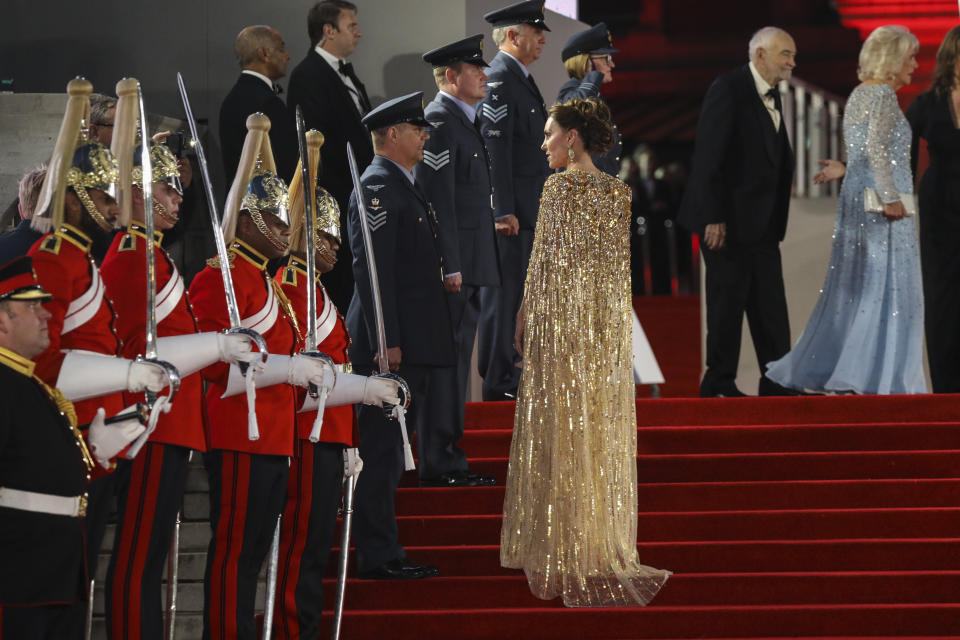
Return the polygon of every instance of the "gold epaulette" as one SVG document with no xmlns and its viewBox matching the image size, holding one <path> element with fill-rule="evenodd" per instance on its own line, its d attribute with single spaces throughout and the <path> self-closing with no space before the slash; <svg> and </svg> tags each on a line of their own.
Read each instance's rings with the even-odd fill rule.
<svg viewBox="0 0 960 640">
<path fill-rule="evenodd" d="M 58 255 L 60 251 L 62 243 L 61 237 L 55 234 L 51 234 L 43 241 L 40 247 L 40 250 L 52 253 Z"/>
<path fill-rule="evenodd" d="M 221 269 L 221 262 L 219 256 L 215 256 L 206 261 L 207 265 L 214 269 Z M 235 254 L 230 251 L 228 259 L 230 268 L 234 268 Z"/>
<path fill-rule="evenodd" d="M 136 250 L 136 239 L 135 234 L 127 233 L 123 238 L 120 243 L 118 250 L 118 252 L 122 252 L 127 251 Z"/>
</svg>

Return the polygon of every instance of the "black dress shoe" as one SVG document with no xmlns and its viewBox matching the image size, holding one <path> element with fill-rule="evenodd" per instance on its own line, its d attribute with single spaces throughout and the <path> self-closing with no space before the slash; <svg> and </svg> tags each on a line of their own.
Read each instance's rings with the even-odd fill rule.
<svg viewBox="0 0 960 640">
<path fill-rule="evenodd" d="M 366 579 L 407 580 L 434 577 L 439 576 L 439 568 L 428 565 L 419 565 L 412 563 L 408 558 L 399 558 L 390 561 L 376 568 L 359 573 L 359 578 Z"/>
<path fill-rule="evenodd" d="M 706 398 L 713 397 L 747 397 L 747 395 L 740 391 L 733 382 L 725 384 L 717 385 L 702 383 L 700 389 L 700 397 Z"/>
<path fill-rule="evenodd" d="M 482 393 L 482 401 L 515 401 L 517 398 L 517 389 L 512 389 L 504 392 L 491 390 L 484 390 Z"/>
<path fill-rule="evenodd" d="M 468 471 L 455 471 L 448 472 L 432 478 L 422 478 L 419 483 L 421 487 L 466 487 L 491 486 L 496 483 L 495 478 L 488 476 L 484 476 Z"/>
<path fill-rule="evenodd" d="M 758 396 L 799 396 L 812 395 L 801 391 L 788 388 L 781 385 L 764 376 L 759 380 L 758 391 Z"/>
</svg>

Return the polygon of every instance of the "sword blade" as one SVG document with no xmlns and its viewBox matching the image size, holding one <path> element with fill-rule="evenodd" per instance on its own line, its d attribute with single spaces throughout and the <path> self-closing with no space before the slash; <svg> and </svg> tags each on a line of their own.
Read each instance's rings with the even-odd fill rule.
<svg viewBox="0 0 960 640">
<path fill-rule="evenodd" d="M 203 180 L 215 243 L 220 261 L 221 273 L 223 282 L 230 325 L 233 330 L 241 327 L 240 319 L 229 262 L 227 248 L 225 244 L 208 165 L 198 132 L 197 124 L 192 111 L 182 75 L 178 71 L 177 76 L 178 87 L 193 141 L 195 151 Z"/>
<path fill-rule="evenodd" d="M 306 252 L 305 256 L 307 276 L 307 330 L 305 344 L 305 351 L 315 351 L 317 347 L 317 314 L 315 248 L 316 235 L 313 194 L 315 190 L 310 174 L 305 127 L 300 106 L 296 105 L 295 116 L 300 159 L 305 221 L 304 227 Z"/>
<path fill-rule="evenodd" d="M 380 373 L 389 373 L 389 363 L 387 357 L 387 347 L 378 276 L 371 233 L 356 160 L 351 146 L 348 141 L 347 146 L 348 162 L 356 196 L 356 202 L 358 210 L 370 282 L 371 294 L 376 327 L 378 362 Z"/>
<path fill-rule="evenodd" d="M 142 86 L 138 83 L 138 98 L 141 129 L 141 149 L 142 189 L 144 205 L 144 220 L 147 238 L 146 254 L 146 336 L 144 357 L 153 361 L 157 359 L 156 283 L 156 270 L 154 246 L 154 225 L 153 212 L 154 202 L 152 190 L 153 179 L 152 164 L 150 154 L 150 141 L 142 90 Z"/>
</svg>

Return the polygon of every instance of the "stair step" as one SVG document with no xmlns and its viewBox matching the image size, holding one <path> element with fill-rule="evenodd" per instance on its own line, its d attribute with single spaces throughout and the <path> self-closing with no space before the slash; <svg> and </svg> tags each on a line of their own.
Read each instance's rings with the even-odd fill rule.
<svg viewBox="0 0 960 640">
<path fill-rule="evenodd" d="M 740 426 L 645 426 L 638 429 L 638 454 L 754 453 L 769 452 L 888 451 L 947 450 L 957 448 L 960 443 L 960 423 L 892 424 L 867 423 L 850 425 Z M 471 458 L 496 457 L 509 449 L 513 429 L 477 429 L 467 430 L 460 444 Z"/>
<path fill-rule="evenodd" d="M 948 507 L 957 505 L 960 494 L 960 478 L 946 479 L 923 479 L 799 481 L 651 483 L 638 485 L 638 505 L 645 511 L 772 509 L 902 507 Z M 505 487 L 501 485 L 492 487 L 423 489 L 404 487 L 398 490 L 396 497 L 396 512 L 403 515 L 443 513 L 454 515 L 502 514 Z"/>
<path fill-rule="evenodd" d="M 956 450 L 937 451 L 894 452 L 888 451 L 781 453 L 731 454 L 638 455 L 638 481 L 642 483 L 661 482 L 704 482 L 855 479 L 870 478 L 884 479 L 935 478 L 951 478 L 960 468 L 960 451 Z M 476 472 L 494 476 L 499 485 L 506 481 L 507 457 L 493 458 L 472 458 L 469 467 Z M 402 480 L 402 486 L 417 486 L 416 474 L 410 471 Z"/>
<path fill-rule="evenodd" d="M 945 537 L 960 531 L 960 508 L 941 508 L 908 509 L 859 509 L 719 512 L 680 512 L 640 513 L 637 528 L 639 539 L 647 541 L 679 541 L 769 539 L 801 539 Z M 416 516 L 401 516 L 397 517 L 400 540 L 411 545 L 437 545 L 452 541 L 462 544 L 490 544 L 499 541 L 502 515 L 472 516 Z"/>
</svg>

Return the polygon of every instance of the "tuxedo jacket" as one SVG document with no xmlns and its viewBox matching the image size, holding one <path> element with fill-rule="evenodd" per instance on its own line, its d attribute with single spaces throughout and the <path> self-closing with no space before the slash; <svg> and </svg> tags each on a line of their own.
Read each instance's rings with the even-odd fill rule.
<svg viewBox="0 0 960 640">
<path fill-rule="evenodd" d="M 283 101 L 263 80 L 249 74 L 241 74 L 236 83 L 224 99 L 220 110 L 219 127 L 223 161 L 228 183 L 231 184 L 235 175 L 247 133 L 246 122 L 249 115 L 260 112 L 267 116 L 271 123 L 269 135 L 275 161 L 280 177 L 287 183 L 292 178 L 299 156 L 295 122 Z"/>
<path fill-rule="evenodd" d="M 430 137 L 424 145 L 424 160 L 415 167 L 415 176 L 438 215 L 441 248 L 445 274 L 461 273 L 464 285 L 481 286 L 500 286 L 500 272 L 493 213 L 493 195 L 489 157 L 480 131 L 457 104 L 445 96 L 439 94 L 425 109 L 425 117 L 432 124 L 429 129 Z"/>
<path fill-rule="evenodd" d="M 304 59 L 296 66 L 290 76 L 288 96 L 288 108 L 292 114 L 298 104 L 301 108 L 306 127 L 317 129 L 325 136 L 325 142 L 321 148 L 322 170 L 319 180 L 321 185 L 337 199 L 342 211 L 346 210 L 347 200 L 353 188 L 346 156 L 346 146 L 349 141 L 356 157 L 359 173 L 363 172 L 374 157 L 370 133 L 362 123 L 360 115 L 347 88 L 338 74 L 312 47 Z M 362 84 L 358 89 L 366 94 Z"/>
<path fill-rule="evenodd" d="M 545 180 L 551 171 L 541 147 L 547 114 L 542 97 L 524 74 L 518 62 L 501 50 L 492 60 L 488 71 L 487 96 L 478 106 L 483 133 L 492 162 L 496 218 L 512 214 L 517 216 L 521 229 L 534 229 L 537 218 L 540 198 Z"/>
<path fill-rule="evenodd" d="M 427 199 L 397 166 L 384 157 L 377 156 L 361 176 L 362 194 L 370 227 L 378 276 L 387 347 L 401 347 L 403 365 L 450 366 L 455 364 L 453 330 L 442 279 L 443 262 L 440 251 L 438 226 Z M 347 314 L 347 327 L 353 341 L 350 350 L 351 362 L 359 368 L 370 367 L 377 347 L 376 326 L 366 256 L 356 199 L 358 194 L 352 193 L 348 207 L 349 237 L 352 251 L 355 292 Z"/>
<path fill-rule="evenodd" d="M 734 245 L 748 246 L 768 239 L 783 240 L 786 228 L 794 161 L 782 117 L 779 131 L 775 130 L 769 113 L 759 95 L 749 66 L 745 65 L 717 78 L 709 89 L 703 103 L 698 124 L 692 172 L 678 216 L 679 222 L 692 232 L 702 234 L 706 224 L 726 223 L 727 240 Z"/>
</svg>

